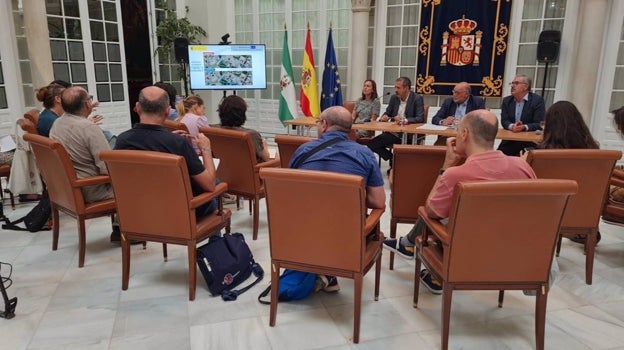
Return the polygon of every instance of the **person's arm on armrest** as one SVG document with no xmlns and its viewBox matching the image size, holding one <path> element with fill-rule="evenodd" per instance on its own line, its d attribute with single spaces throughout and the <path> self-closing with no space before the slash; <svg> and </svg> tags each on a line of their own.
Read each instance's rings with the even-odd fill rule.
<svg viewBox="0 0 624 350">
<path fill-rule="evenodd" d="M 385 191 L 383 186 L 374 186 L 376 187 L 367 186 L 366 189 L 367 194 L 366 195 L 366 204 L 368 208 L 377 209 L 381 209 L 385 208 L 385 204 L 386 200 Z"/>
<path fill-rule="evenodd" d="M 205 135 L 200 133 L 197 137 L 197 143 L 202 155 L 205 170 L 197 175 L 193 175 L 192 177 L 200 186 L 203 190 L 210 192 L 214 191 L 216 187 L 216 172 L 212 156 L 210 141 Z"/>
</svg>

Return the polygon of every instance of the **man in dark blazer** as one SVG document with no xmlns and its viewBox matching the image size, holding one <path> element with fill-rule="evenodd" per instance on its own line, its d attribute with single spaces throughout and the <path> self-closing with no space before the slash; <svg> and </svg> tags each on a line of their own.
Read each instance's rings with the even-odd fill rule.
<svg viewBox="0 0 624 350">
<path fill-rule="evenodd" d="M 466 82 L 460 82 L 453 88 L 453 96 L 444 100 L 440 108 L 432 120 L 433 125 L 452 126 L 457 120 L 457 122 L 466 114 L 474 110 L 485 109 L 485 100 L 484 98 L 472 96 L 470 85 Z M 446 141 L 447 137 L 439 135 L 434 145 L 446 145 Z"/>
<path fill-rule="evenodd" d="M 503 128 L 513 132 L 534 131 L 541 129 L 540 122 L 544 120 L 545 108 L 545 104 L 542 97 L 531 92 L 531 86 L 532 82 L 530 78 L 524 75 L 517 75 L 511 83 L 511 96 L 504 97 L 501 107 L 501 124 Z M 502 151 L 505 155 L 519 156 L 521 151 L 527 147 L 534 147 L 535 143 L 529 142 L 502 140 L 497 150 Z"/>
<path fill-rule="evenodd" d="M 384 122 L 422 123 L 425 122 L 423 97 L 411 91 L 411 82 L 409 78 L 405 77 L 399 77 L 395 82 L 395 95 L 391 96 L 389 103 L 385 112 L 378 120 Z M 392 153 L 389 148 L 394 144 L 400 144 L 402 135 L 397 133 L 384 132 L 374 138 L 368 143 L 368 147 L 382 158 L 390 161 L 390 169 L 392 166 Z"/>
</svg>

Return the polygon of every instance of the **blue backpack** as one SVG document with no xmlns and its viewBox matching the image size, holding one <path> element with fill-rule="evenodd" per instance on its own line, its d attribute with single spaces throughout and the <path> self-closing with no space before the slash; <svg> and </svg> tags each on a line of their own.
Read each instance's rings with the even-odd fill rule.
<svg viewBox="0 0 624 350">
<path fill-rule="evenodd" d="M 316 274 L 312 273 L 298 271 L 289 269 L 286 269 L 280 277 L 278 297 L 278 301 L 283 301 L 300 300 L 306 298 L 313 292 L 316 279 Z M 270 302 L 261 299 L 267 296 L 270 292 L 271 286 L 268 286 L 258 297 L 258 302 L 265 304 L 270 304 Z"/>
</svg>

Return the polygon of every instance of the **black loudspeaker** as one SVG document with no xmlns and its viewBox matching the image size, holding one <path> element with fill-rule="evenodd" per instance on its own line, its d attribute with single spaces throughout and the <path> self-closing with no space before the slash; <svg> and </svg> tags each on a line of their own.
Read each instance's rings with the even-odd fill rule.
<svg viewBox="0 0 624 350">
<path fill-rule="evenodd" d="M 184 38 L 175 38 L 174 41 L 174 48 L 175 58 L 176 62 L 181 63 L 188 63 L 188 49 L 189 43 L 188 39 Z"/>
<path fill-rule="evenodd" d="M 561 39 L 561 32 L 557 30 L 545 30 L 540 33 L 539 38 L 537 49 L 537 61 L 544 63 L 552 63 L 556 61 L 558 57 Z"/>
</svg>

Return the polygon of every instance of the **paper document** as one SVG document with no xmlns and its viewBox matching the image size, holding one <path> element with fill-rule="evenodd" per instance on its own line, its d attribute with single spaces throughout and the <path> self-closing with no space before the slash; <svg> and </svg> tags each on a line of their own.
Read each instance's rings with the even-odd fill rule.
<svg viewBox="0 0 624 350">
<path fill-rule="evenodd" d="M 424 124 L 418 127 L 417 128 L 417 129 L 430 130 L 445 130 L 449 128 L 450 127 L 446 126 L 432 124 L 426 123 L 428 124 Z"/>
<path fill-rule="evenodd" d="M 1 152 L 5 152 L 13 150 L 17 147 L 11 135 L 6 135 L 1 137 L 0 138 L 0 150 Z"/>
</svg>

